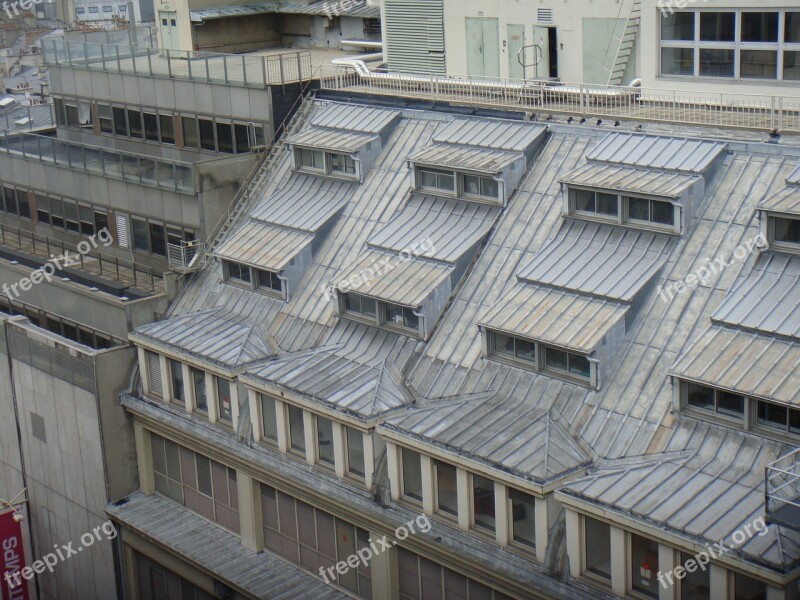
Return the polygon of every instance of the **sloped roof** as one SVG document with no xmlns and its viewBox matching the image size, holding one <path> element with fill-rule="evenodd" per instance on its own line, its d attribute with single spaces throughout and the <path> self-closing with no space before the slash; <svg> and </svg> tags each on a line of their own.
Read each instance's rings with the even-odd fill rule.
<svg viewBox="0 0 800 600">
<path fill-rule="evenodd" d="M 239 314 L 229 312 L 224 308 L 217 307 L 203 311 L 176 316 L 140 327 L 128 337 L 135 342 L 140 340 L 164 347 L 206 362 L 233 370 L 271 355 L 272 350 L 267 340 L 269 339 L 265 329 L 260 325 Z"/>
<path fill-rule="evenodd" d="M 678 173 L 671 173 L 591 163 L 587 163 L 582 166 L 568 173 L 561 178 L 561 182 L 570 185 L 604 189 L 622 192 L 652 195 L 675 199 L 680 197 L 686 190 L 699 181 L 699 177 L 686 175 Z"/>
<path fill-rule="evenodd" d="M 586 156 L 588 161 L 681 172 L 700 175 L 704 173 L 722 154 L 726 148 L 726 144 L 698 139 L 691 139 L 623 133 L 610 133 L 593 149 Z"/>
<path fill-rule="evenodd" d="M 229 236 L 215 252 L 215 256 L 259 268 L 277 272 L 281 271 L 301 252 L 313 242 L 313 235 L 299 231 L 266 225 L 255 222 L 249 222 Z"/>
<path fill-rule="evenodd" d="M 362 105 L 354 105 L 335 103 L 321 107 L 312 114 L 311 124 L 315 126 L 365 133 L 380 134 L 400 118 L 400 112 L 392 110 Z"/>
<path fill-rule="evenodd" d="M 795 186 L 800 185 L 800 164 L 798 164 L 786 179 L 787 185 L 791 185 Z"/>
<path fill-rule="evenodd" d="M 498 173 L 523 155 L 517 153 L 479 148 L 463 147 L 447 144 L 434 144 L 409 155 L 409 161 L 429 166 L 447 168 L 468 170 L 490 174 Z"/>
<path fill-rule="evenodd" d="M 672 241 L 666 235 L 593 223 L 571 221 L 563 227 L 554 240 L 545 245 L 528 264 L 518 272 L 518 280 L 600 296 L 627 302 L 631 302 L 639 291 L 657 274 L 666 260 Z"/>
<path fill-rule="evenodd" d="M 356 183 L 336 179 L 317 177 L 295 173 L 287 183 L 273 193 L 270 197 L 255 208 L 251 214 L 251 219 L 277 226 L 315 233 L 332 218 L 338 214 L 347 202 L 350 196 L 357 187 Z"/>
<path fill-rule="evenodd" d="M 588 500 L 611 508 L 624 514 L 633 516 L 664 529 L 711 543 L 723 540 L 727 546 L 738 548 L 737 552 L 750 561 L 784 569 L 796 566 L 800 555 L 800 533 L 772 525 L 765 535 L 753 535 L 740 544 L 733 541 L 731 536 L 759 517 L 764 517 L 764 482 L 754 486 L 749 477 L 741 477 L 741 471 L 718 468 L 718 462 L 710 462 L 701 458 L 688 459 L 683 456 L 655 455 L 642 457 L 638 463 L 627 459 L 620 465 L 609 464 L 580 479 L 567 483 L 558 495 Z"/>
<path fill-rule="evenodd" d="M 791 185 L 775 194 L 764 199 L 757 207 L 761 210 L 796 215 L 800 215 L 800 188 L 796 185 Z"/>
<path fill-rule="evenodd" d="M 416 251 L 420 257 L 453 263 L 486 236 L 495 220 L 501 211 L 500 207 L 430 196 L 414 195 L 406 207 L 368 239 L 368 246 L 397 253 L 404 251 L 409 252 Z"/>
<path fill-rule="evenodd" d="M 388 417 L 379 428 L 415 438 L 510 472 L 522 478 L 544 484 L 587 466 L 592 459 L 565 423 L 553 419 L 547 412 L 527 406 L 523 403 L 504 402 L 497 394 L 485 393 L 430 401 L 429 405 L 407 409 Z"/>
<path fill-rule="evenodd" d="M 287 354 L 275 358 L 248 371 L 242 380 L 253 382 L 269 382 L 283 389 L 297 393 L 344 412 L 353 414 L 368 420 L 394 409 L 411 403 L 414 399 L 401 382 L 401 377 L 390 362 L 385 361 L 378 367 L 359 362 L 337 354 L 335 349 L 322 348 L 314 350 Z"/>
<path fill-rule="evenodd" d="M 455 267 L 441 263 L 416 259 L 405 259 L 397 254 L 370 250 L 361 254 L 358 259 L 334 278 L 334 288 L 410 307 L 418 307 L 433 291 L 441 283 L 452 275 Z M 361 285 L 353 285 L 357 281 L 362 281 Z"/>
<path fill-rule="evenodd" d="M 518 152 L 524 152 L 539 141 L 547 132 L 547 128 L 541 125 L 522 122 L 503 121 L 490 119 L 456 119 L 436 132 L 432 137 L 432 141 L 437 143 L 452 144 Z"/>
<path fill-rule="evenodd" d="M 500 298 L 497 303 L 477 321 L 482 326 L 510 334 L 552 344 L 584 353 L 592 353 L 612 327 L 624 318 L 629 306 L 619 302 L 596 298 L 555 289 L 521 283 L 515 286 L 510 293 Z"/>
<path fill-rule="evenodd" d="M 268 13 L 282 13 L 295 14 L 349 16 L 367 18 L 380 18 L 380 8 L 368 5 L 365 0 L 358 2 L 347 2 L 343 0 L 323 0 L 306 4 L 299 2 L 262 2 L 251 4 L 227 5 L 197 9 L 190 11 L 190 18 L 192 22 L 230 17 L 247 16 Z"/>
<path fill-rule="evenodd" d="M 747 395 L 780 402 L 800 407 L 800 344 L 769 336 L 712 325 L 697 340 L 693 341 L 672 367 L 671 373 L 681 378 Z"/>
<path fill-rule="evenodd" d="M 354 153 L 371 142 L 378 139 L 377 135 L 372 134 L 354 133 L 336 129 L 314 128 L 307 128 L 292 135 L 287 139 L 287 143 L 294 145 L 305 146 L 344 153 Z"/>
<path fill-rule="evenodd" d="M 761 256 L 751 271 L 742 275 L 712 317 L 713 321 L 744 329 L 758 331 L 766 334 L 791 337 L 800 342 L 800 257 L 769 253 Z"/>
</svg>

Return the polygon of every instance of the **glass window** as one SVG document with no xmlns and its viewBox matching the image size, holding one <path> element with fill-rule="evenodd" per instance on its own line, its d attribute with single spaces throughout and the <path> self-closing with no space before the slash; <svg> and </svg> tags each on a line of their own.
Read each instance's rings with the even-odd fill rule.
<svg viewBox="0 0 800 600">
<path fill-rule="evenodd" d="M 512 488 L 509 491 L 510 513 L 512 524 L 512 540 L 530 547 L 535 547 L 535 498 L 531 495 Z"/>
<path fill-rule="evenodd" d="M 102 133 L 112 134 L 114 132 L 113 121 L 113 116 L 111 106 L 103 104 L 97 104 L 97 111 L 100 127 Z"/>
<path fill-rule="evenodd" d="M 128 133 L 126 117 L 126 109 L 117 107 L 112 107 L 113 116 L 114 120 L 114 134 L 127 137 Z"/>
<path fill-rule="evenodd" d="M 216 377 L 217 385 L 217 395 L 219 415 L 220 419 L 229 423 L 232 423 L 232 410 L 231 387 L 231 382 L 228 380 L 220 377 Z"/>
<path fill-rule="evenodd" d="M 60 198 L 50 197 L 49 200 L 51 225 L 58 227 L 64 227 L 63 212 L 63 204 Z M 7 196 L 5 201 L 8 201 Z"/>
<path fill-rule="evenodd" d="M 142 117 L 141 112 L 134 110 L 128 109 L 127 113 L 129 125 L 130 135 L 131 137 L 142 138 L 143 134 Z"/>
<path fill-rule="evenodd" d="M 293 405 L 288 405 L 289 430 L 290 444 L 291 449 L 295 450 L 301 453 L 305 453 L 305 444 L 303 410 Z"/>
<path fill-rule="evenodd" d="M 79 205 L 80 228 L 83 235 L 91 236 L 95 231 L 95 225 L 94 212 L 90 206 L 83 205 Z"/>
<path fill-rule="evenodd" d="M 496 199 L 499 194 L 499 190 L 497 182 L 493 179 L 489 177 L 485 177 L 470 175 L 463 175 L 463 192 L 467 195 L 478 196 Z"/>
<path fill-rule="evenodd" d="M 741 16 L 741 42 L 778 43 L 778 36 L 779 12 L 760 12 L 742 11 Z"/>
<path fill-rule="evenodd" d="M 355 294 L 347 293 L 344 296 L 345 311 L 359 314 L 374 319 L 377 314 L 377 304 L 375 300 Z"/>
<path fill-rule="evenodd" d="M 324 170 L 324 162 L 323 153 L 319 151 L 307 149 L 299 149 L 297 156 L 300 168 L 305 168 L 317 170 Z"/>
<path fill-rule="evenodd" d="M 417 172 L 417 180 L 420 187 L 425 188 L 442 190 L 451 192 L 455 190 L 455 180 L 454 173 L 452 172 L 423 168 L 419 168 Z"/>
<path fill-rule="evenodd" d="M 693 41 L 695 38 L 695 13 L 679 11 L 666 15 L 662 15 L 661 22 L 661 39 L 667 41 Z"/>
<path fill-rule="evenodd" d="M 243 124 L 236 123 L 234 126 L 235 141 L 236 153 L 240 154 L 249 152 L 250 148 L 248 126 Z"/>
<path fill-rule="evenodd" d="M 270 289 L 274 291 L 281 292 L 282 290 L 282 282 L 277 273 L 265 270 L 257 269 L 258 277 L 258 284 L 260 287 Z"/>
<path fill-rule="evenodd" d="M 352 175 L 355 175 L 356 171 L 355 166 L 355 162 L 351 156 L 343 154 L 333 154 L 329 154 L 330 160 L 330 168 L 332 173 Z"/>
<path fill-rule="evenodd" d="M 217 123 L 216 125 L 219 148 L 219 152 L 229 153 L 233 153 L 234 150 L 233 145 L 233 135 L 232 124 L 228 123 Z"/>
<path fill-rule="evenodd" d="M 711 388 L 693 383 L 686 383 L 687 395 L 687 405 L 697 408 L 714 411 L 714 390 Z"/>
<path fill-rule="evenodd" d="M 384 309 L 384 321 L 388 324 L 416 331 L 419 331 L 419 318 L 414 314 L 414 310 L 408 307 L 403 307 L 385 302 Z"/>
<path fill-rule="evenodd" d="M 769 79 L 777 79 L 778 53 L 776 50 L 756 50 L 742 49 L 740 53 L 740 78 Z"/>
<path fill-rule="evenodd" d="M 159 122 L 161 133 L 161 143 L 173 144 L 175 143 L 174 122 L 172 115 L 159 114 Z"/>
<path fill-rule="evenodd" d="M 700 12 L 700 41 L 709 42 L 735 42 L 735 28 L 736 14 L 732 12 Z"/>
<path fill-rule="evenodd" d="M 66 229 L 78 233 L 80 229 L 78 207 L 74 202 L 64 200 L 63 204 Z"/>
<path fill-rule="evenodd" d="M 494 343 L 493 344 L 495 353 L 497 354 L 514 357 L 515 355 L 515 338 L 498 332 L 493 334 Z"/>
<path fill-rule="evenodd" d="M 193 117 L 182 116 L 181 118 L 184 146 L 192 148 L 199 148 L 200 146 L 198 129 L 197 124 L 197 120 Z M 163 117 L 162 119 L 162 137 L 163 135 Z"/>
<path fill-rule="evenodd" d="M 611 579 L 611 558 L 610 525 L 587 516 L 584 516 L 584 543 L 585 567 L 587 572 L 600 576 L 606 579 Z"/>
<path fill-rule="evenodd" d="M 738 573 L 734 573 L 734 600 L 767 600 L 767 585 L 762 582 Z"/>
<path fill-rule="evenodd" d="M 162 224 L 154 223 L 150 222 L 149 226 L 151 245 L 151 250 L 153 254 L 155 254 L 166 257 L 166 248 L 165 229 Z"/>
<path fill-rule="evenodd" d="M 68 102 L 65 103 L 66 115 L 66 121 L 68 126 L 80 127 L 80 121 L 78 115 L 78 111 L 77 104 Z"/>
<path fill-rule="evenodd" d="M 796 81 L 800 80 L 800 51 L 784 51 L 783 80 Z"/>
<path fill-rule="evenodd" d="M 216 149 L 214 130 L 214 122 L 208 119 L 198 118 L 200 141 L 201 148 L 205 150 L 215 151 Z"/>
<path fill-rule="evenodd" d="M 774 235 L 774 241 L 779 243 L 800 244 L 800 219 L 769 217 L 773 225 Z"/>
<path fill-rule="evenodd" d="M 646 596 L 655 598 L 659 598 L 659 584 L 657 578 L 658 568 L 658 542 L 634 534 L 630 534 L 631 559 L 630 569 L 632 589 Z"/>
<path fill-rule="evenodd" d="M 333 436 L 333 424 L 331 420 L 321 416 L 316 417 L 317 434 L 318 456 L 320 462 L 333 466 L 335 462 L 335 458 Z"/>
<path fill-rule="evenodd" d="M 422 487 L 421 458 L 418 453 L 406 448 L 401 447 L 402 482 L 402 494 L 419 501 L 422 501 Z"/>
<path fill-rule="evenodd" d="M 515 356 L 517 359 L 526 361 L 535 364 L 536 362 L 536 346 L 535 342 L 525 340 L 517 338 L 515 340 Z"/>
<path fill-rule="evenodd" d="M 362 432 L 356 429 L 349 427 L 345 427 L 346 435 L 348 472 L 361 477 L 365 476 L 364 447 L 364 436 Z"/>
<path fill-rule="evenodd" d="M 645 199 L 637 198 L 628 198 L 628 217 L 633 220 L 648 221 L 650 220 L 649 201 Z"/>
<path fill-rule="evenodd" d="M 185 403 L 184 383 L 182 365 L 181 363 L 174 360 L 170 360 L 170 371 L 172 387 L 172 399 L 177 402 L 181 403 Z"/>
<path fill-rule="evenodd" d="M 735 64 L 734 61 L 735 51 L 724 49 L 708 49 L 700 48 L 700 57 L 699 72 L 700 76 L 713 77 L 724 77 L 729 78 L 734 77 L 735 72 L 734 69 Z"/>
<path fill-rule="evenodd" d="M 618 215 L 618 196 L 614 194 L 577 189 L 572 191 L 574 202 L 576 212 L 585 212 L 604 216 L 615 217 Z"/>
<path fill-rule="evenodd" d="M 706 568 L 695 568 L 693 572 L 685 571 L 685 575 L 680 581 L 680 600 L 699 600 L 711 598 L 710 589 L 710 569 Z M 695 556 L 684 553 L 680 553 L 680 564 L 685 566 L 688 560 L 695 560 Z"/>
<path fill-rule="evenodd" d="M 191 371 L 195 402 L 197 410 L 207 412 L 207 405 L 206 382 L 205 372 L 193 367 L 189 369 Z"/>
<path fill-rule="evenodd" d="M 694 75 L 694 48 L 681 48 L 663 47 L 661 50 L 661 74 L 664 75 L 690 76 Z"/>
<path fill-rule="evenodd" d="M 436 486 L 436 507 L 438 511 L 454 515 L 458 515 L 456 467 L 436 460 L 434 463 L 434 471 Z"/>
<path fill-rule="evenodd" d="M 158 132 L 158 118 L 156 114 L 144 112 L 143 114 L 144 128 L 145 139 L 151 141 L 159 141 Z"/>
<path fill-rule="evenodd" d="M 473 504 L 474 520 L 475 526 L 493 531 L 495 528 L 495 502 L 494 485 L 493 481 L 481 476 L 473 474 L 472 479 Z"/>
<path fill-rule="evenodd" d="M 261 402 L 262 436 L 273 441 L 277 442 L 278 436 L 277 416 L 276 409 L 276 403 L 274 398 L 265 394 L 260 394 Z"/>
<path fill-rule="evenodd" d="M 19 216 L 25 218 L 30 219 L 32 215 L 28 192 L 26 190 L 22 190 L 18 189 L 16 196 L 17 196 L 18 212 Z"/>
<path fill-rule="evenodd" d="M 800 12 L 785 12 L 785 43 L 800 43 Z"/>
<path fill-rule="evenodd" d="M 149 253 L 150 246 L 149 245 L 149 239 L 147 222 L 141 219 L 135 217 L 131 217 L 134 249 Z"/>
<path fill-rule="evenodd" d="M 93 213 L 95 230 L 99 232 L 103 230 L 110 232 L 108 228 L 108 215 L 106 211 L 94 209 Z"/>
<path fill-rule="evenodd" d="M 720 413 L 739 418 L 743 418 L 744 414 L 745 400 L 743 396 L 720 390 L 716 391 L 717 412 Z"/>
<path fill-rule="evenodd" d="M 37 211 L 37 218 L 38 222 L 43 223 L 50 224 L 49 204 L 47 196 L 38 194 L 35 194 L 36 207 Z M 2 208 L 3 203 L 0 197 L 0 208 Z"/>
<path fill-rule="evenodd" d="M 228 277 L 231 279 L 237 280 L 248 283 L 251 283 L 251 272 L 249 266 L 234 262 L 228 261 L 225 262 L 228 273 Z"/>
</svg>

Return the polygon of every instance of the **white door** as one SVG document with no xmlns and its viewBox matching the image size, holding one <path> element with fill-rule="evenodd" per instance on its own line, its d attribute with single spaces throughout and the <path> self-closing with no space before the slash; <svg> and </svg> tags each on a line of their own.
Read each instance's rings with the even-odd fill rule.
<svg viewBox="0 0 800 600">
<path fill-rule="evenodd" d="M 159 11 L 159 15 L 162 49 L 169 50 L 177 50 L 180 48 L 179 44 L 177 22 L 177 13 L 173 11 Z"/>
</svg>

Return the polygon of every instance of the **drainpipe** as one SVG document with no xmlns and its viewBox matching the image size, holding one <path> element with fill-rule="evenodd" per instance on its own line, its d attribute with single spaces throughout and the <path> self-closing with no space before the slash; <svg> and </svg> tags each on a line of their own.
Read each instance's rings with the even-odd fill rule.
<svg viewBox="0 0 800 600">
<path fill-rule="evenodd" d="M 599 391 L 601 386 L 600 362 L 598 359 L 591 357 L 587 357 L 587 359 L 591 365 L 594 365 L 593 374 L 590 380 L 590 383 L 594 389 Z"/>
<path fill-rule="evenodd" d="M 288 278 L 281 273 L 277 273 L 277 277 L 282 283 L 282 287 L 286 290 L 285 295 L 285 302 L 289 302 L 290 297 L 288 283 Z"/>
<path fill-rule="evenodd" d="M 424 313 L 419 312 L 415 309 L 412 308 L 412 314 L 413 314 L 417 317 L 422 320 L 423 328 L 422 326 L 423 338 L 424 340 L 426 337 L 426 322 L 425 318 Z"/>
</svg>

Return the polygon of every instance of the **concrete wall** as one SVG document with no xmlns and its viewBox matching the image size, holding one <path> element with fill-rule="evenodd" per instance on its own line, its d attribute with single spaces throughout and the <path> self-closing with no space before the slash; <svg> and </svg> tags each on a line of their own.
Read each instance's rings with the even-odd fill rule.
<svg viewBox="0 0 800 600">
<path fill-rule="evenodd" d="M 244 52 L 281 46 L 281 38 L 278 24 L 280 16 L 270 13 L 258 15 L 249 15 L 245 17 L 233 17 L 209 20 L 202 23 L 196 23 L 192 25 L 195 45 L 198 49 L 213 52 Z M 193 4 L 217 6 L 217 2 L 207 2 L 194 0 Z"/>
</svg>

